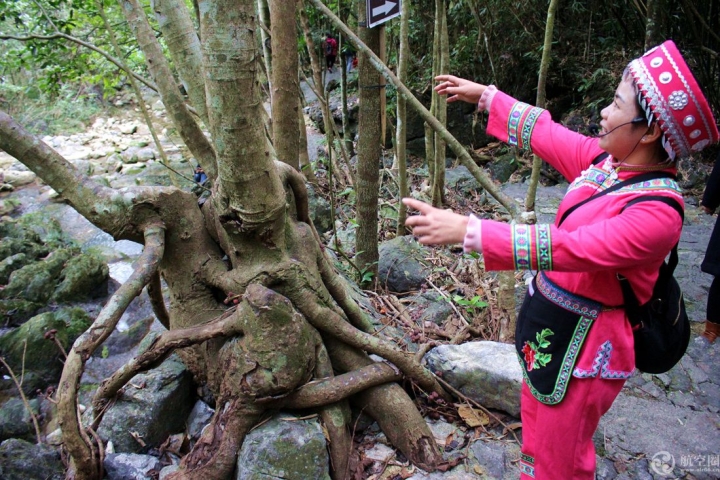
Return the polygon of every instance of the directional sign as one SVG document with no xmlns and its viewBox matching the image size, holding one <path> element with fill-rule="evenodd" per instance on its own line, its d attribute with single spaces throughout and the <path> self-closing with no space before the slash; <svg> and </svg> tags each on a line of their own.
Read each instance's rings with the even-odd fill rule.
<svg viewBox="0 0 720 480">
<path fill-rule="evenodd" d="M 367 28 L 371 28 L 387 21 L 401 14 L 401 0 L 390 1 L 388 0 L 366 0 L 367 10 Z"/>
</svg>

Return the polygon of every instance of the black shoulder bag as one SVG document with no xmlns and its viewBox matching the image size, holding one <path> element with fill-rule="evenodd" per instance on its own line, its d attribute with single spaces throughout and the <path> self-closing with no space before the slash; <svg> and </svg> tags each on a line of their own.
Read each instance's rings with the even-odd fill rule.
<svg viewBox="0 0 720 480">
<path fill-rule="evenodd" d="M 659 374 L 669 371 L 683 356 L 689 343 L 690 333 L 690 326 L 685 307 L 683 293 L 673 274 L 678 262 L 677 243 L 671 251 L 669 262 L 663 262 L 660 268 L 658 279 L 654 287 L 652 298 L 641 306 L 628 280 L 621 275 L 617 275 L 622 289 L 626 313 L 633 328 L 635 357 L 636 368 L 647 373 Z M 600 193 L 574 205 L 565 212 L 558 223 L 558 227 L 571 212 L 586 203 L 603 195 L 619 189 L 625 186 L 659 178 L 674 178 L 671 174 L 660 172 L 652 172 L 636 176 L 613 186 Z M 623 209 L 642 201 L 660 201 L 674 208 L 684 221 L 684 212 L 678 201 L 667 197 L 648 195 L 630 201 Z"/>
</svg>

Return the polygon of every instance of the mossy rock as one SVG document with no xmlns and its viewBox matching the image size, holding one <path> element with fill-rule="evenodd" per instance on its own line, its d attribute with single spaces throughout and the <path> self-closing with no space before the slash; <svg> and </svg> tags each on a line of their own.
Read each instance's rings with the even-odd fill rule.
<svg viewBox="0 0 720 480">
<path fill-rule="evenodd" d="M 29 301 L 21 299 L 14 298 L 12 299 L 8 299 L 0 300 L 0 321 L 3 325 L 12 326 L 18 326 L 20 325 L 35 315 L 38 310 L 44 306 L 44 304 Z"/>
<path fill-rule="evenodd" d="M 28 264 L 32 259 L 26 254 L 21 252 L 9 256 L 0 261 L 0 285 L 5 285 L 9 280 L 10 274 Z"/>
<path fill-rule="evenodd" d="M 92 320 L 85 311 L 79 308 L 63 308 L 53 312 L 46 312 L 32 318 L 16 329 L 0 338 L 0 354 L 18 377 L 23 371 L 23 355 L 24 357 L 24 378 L 22 386 L 24 392 L 28 394 L 58 382 L 63 368 L 63 354 L 53 340 L 44 338 L 46 333 L 55 330 L 55 337 L 65 351 L 69 350 L 74 342 L 91 324 Z M 15 387 L 7 382 L 2 382 L 1 387 L 5 389 Z"/>
<path fill-rule="evenodd" d="M 1 299 L 20 298 L 33 302 L 47 303 L 53 294 L 66 264 L 78 251 L 74 249 L 62 248 L 52 252 L 46 259 L 25 266 L 11 274 L 7 286 L 0 293 Z"/>
<path fill-rule="evenodd" d="M 59 302 L 77 301 L 100 296 L 107 294 L 107 281 L 109 277 L 109 269 L 107 264 L 98 253 L 84 253 L 70 259 L 66 264 L 60 275 L 60 283 L 55 290 L 51 300 Z"/>
</svg>

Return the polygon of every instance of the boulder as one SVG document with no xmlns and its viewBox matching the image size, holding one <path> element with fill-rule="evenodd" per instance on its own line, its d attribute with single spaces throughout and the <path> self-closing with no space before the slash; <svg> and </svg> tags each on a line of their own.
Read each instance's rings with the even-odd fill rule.
<svg viewBox="0 0 720 480">
<path fill-rule="evenodd" d="M 162 467 L 162 465 L 158 458 L 148 455 L 121 453 L 119 454 L 109 454 L 105 457 L 103 465 L 105 470 L 107 480 L 145 480 L 151 478 L 156 478 Z"/>
<path fill-rule="evenodd" d="M 79 308 L 70 308 L 66 307 L 53 312 L 48 312 L 35 316 L 19 327 L 0 338 L 0 354 L 18 376 L 24 371 L 22 387 L 26 395 L 38 389 L 44 390 L 47 386 L 57 384 L 63 367 L 63 354 L 60 350 L 60 344 L 65 352 L 69 351 L 74 342 L 90 325 L 92 321 L 85 311 Z M 0 391 L 14 390 L 15 386 L 11 380 L 2 378 L 0 382 Z M 53 335 L 56 341 L 52 340 Z"/>
<path fill-rule="evenodd" d="M 329 459 L 326 440 L 318 419 L 299 420 L 289 415 L 279 414 L 266 423 L 250 432 L 246 437 L 238 456 L 235 480 L 267 480 L 278 478 L 301 480 L 330 480 L 329 471 Z"/>
<path fill-rule="evenodd" d="M 401 293 L 416 290 L 421 287 L 431 270 L 424 260 L 428 253 L 428 249 L 415 241 L 413 235 L 406 235 L 382 243 L 379 248 L 378 280 L 379 284 L 394 292 Z"/>
<path fill-rule="evenodd" d="M 21 398 L 17 397 L 12 397 L 0 406 L 0 442 L 12 438 L 16 438 L 35 442 L 37 440 L 31 416 Z M 38 415 L 39 409 L 39 403 L 37 399 L 31 399 L 29 403 L 34 415 Z"/>
<path fill-rule="evenodd" d="M 466 396 L 486 407 L 501 410 L 517 417 L 520 413 L 520 395 L 522 380 L 522 372 L 517 357 L 514 345 L 488 341 L 479 341 L 456 345 L 442 345 L 433 349 L 425 355 L 424 359 L 429 369 L 437 374 Z"/>
<path fill-rule="evenodd" d="M 186 420 L 194 402 L 191 377 L 185 366 L 176 355 L 171 355 L 161 366 L 143 374 L 135 376 L 112 406 L 108 409 L 98 430 L 98 434 L 105 441 L 112 441 L 117 453 L 138 453 L 144 448 L 138 440 L 149 446 L 158 446 L 171 434 L 184 431 Z"/>
<path fill-rule="evenodd" d="M 68 260 L 59 277 L 60 282 L 53 293 L 52 300 L 60 302 L 78 301 L 107 295 L 107 281 L 109 277 L 109 269 L 107 264 L 98 253 L 83 253 Z"/>
<path fill-rule="evenodd" d="M 0 443 L 0 478 L 4 480 L 27 480 L 32 479 L 55 480 L 61 480 L 65 478 L 64 468 L 59 452 L 51 447 L 41 444 L 35 444 L 19 439 L 10 439 Z"/>
</svg>

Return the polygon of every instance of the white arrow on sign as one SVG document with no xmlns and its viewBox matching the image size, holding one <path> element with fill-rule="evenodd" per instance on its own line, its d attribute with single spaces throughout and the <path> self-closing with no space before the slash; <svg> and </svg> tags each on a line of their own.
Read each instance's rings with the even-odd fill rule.
<svg viewBox="0 0 720 480">
<path fill-rule="evenodd" d="M 397 4 L 398 3 L 394 2 L 386 1 L 384 5 L 377 7 L 373 8 L 372 11 L 372 17 L 376 17 L 380 15 L 385 15 L 393 9 Z"/>
</svg>

